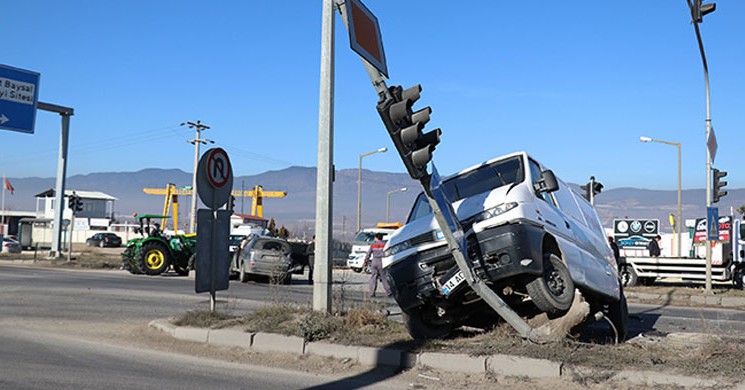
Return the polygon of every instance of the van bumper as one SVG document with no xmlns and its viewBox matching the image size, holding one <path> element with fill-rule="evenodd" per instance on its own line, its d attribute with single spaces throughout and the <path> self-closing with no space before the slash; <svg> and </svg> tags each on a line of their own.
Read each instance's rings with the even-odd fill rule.
<svg viewBox="0 0 745 390">
<path fill-rule="evenodd" d="M 496 282 L 520 275 L 542 275 L 542 242 L 545 231 L 540 227 L 532 224 L 517 222 L 488 229 L 470 236 L 468 242 L 468 252 L 475 274 L 484 281 Z M 443 282 L 458 271 L 454 260 L 447 245 L 417 253 L 388 267 L 389 284 L 399 306 L 405 311 L 438 299 L 444 301 L 456 300 L 463 291 L 463 284 L 449 296 L 445 296 L 438 288 L 437 279 Z"/>
<path fill-rule="evenodd" d="M 542 245 L 545 231 L 542 227 L 529 223 L 517 222 L 486 229 L 469 237 L 468 244 L 468 256 L 474 263 L 474 271 L 481 279 L 494 282 L 522 274 L 537 275 L 543 274 Z"/>
</svg>

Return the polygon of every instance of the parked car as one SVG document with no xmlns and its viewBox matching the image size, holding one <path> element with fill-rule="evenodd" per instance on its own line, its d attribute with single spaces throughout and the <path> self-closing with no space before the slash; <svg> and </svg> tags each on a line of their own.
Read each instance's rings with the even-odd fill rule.
<svg viewBox="0 0 745 390">
<path fill-rule="evenodd" d="M 120 247 L 122 243 L 122 239 L 117 235 L 113 233 L 96 233 L 91 237 L 86 240 L 86 246 L 91 247 L 91 246 L 108 247 Z"/>
<path fill-rule="evenodd" d="M 522 151 L 487 161 L 444 179 L 443 188 L 456 213 L 467 239 L 467 256 L 473 263 L 474 274 L 483 280 L 513 308 L 528 313 L 537 309 L 555 318 L 567 312 L 573 301 L 575 288 L 579 289 L 591 307 L 592 313 L 602 311 L 618 331 L 619 338 L 623 338 L 627 330 L 627 308 L 614 257 L 605 237 L 603 228 L 593 207 L 552 172 Z M 384 253 L 383 263 L 386 268 L 394 297 L 402 309 L 409 333 L 416 339 L 444 337 L 460 325 L 487 326 L 499 320 L 495 313 L 470 289 L 450 252 L 424 194 L 420 194 L 411 210 L 406 224 L 390 237 Z"/>
<path fill-rule="evenodd" d="M 248 236 L 242 241 L 238 250 L 238 255 L 233 257 L 231 268 L 231 273 L 238 275 L 240 281 L 244 283 L 257 276 L 267 277 L 270 282 L 275 282 L 285 284 L 290 284 L 292 276 L 290 268 L 292 262 L 290 245 L 286 240 L 278 238 L 262 236 Z"/>
<path fill-rule="evenodd" d="M 2 246 L 0 246 L 0 252 L 5 253 L 15 253 L 13 254 L 21 253 L 22 249 L 19 242 L 13 239 L 5 236 L 2 240 Z"/>
</svg>

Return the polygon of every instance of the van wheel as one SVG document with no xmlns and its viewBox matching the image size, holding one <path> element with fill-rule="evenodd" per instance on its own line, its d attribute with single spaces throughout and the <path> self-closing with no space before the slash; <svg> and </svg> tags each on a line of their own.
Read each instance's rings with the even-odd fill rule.
<svg viewBox="0 0 745 390">
<path fill-rule="evenodd" d="M 359 273 L 362 271 L 362 268 L 351 268 L 354 272 Z"/>
<path fill-rule="evenodd" d="M 574 298 L 574 285 L 569 272 L 565 265 L 558 256 L 548 253 L 544 254 L 543 269 L 543 274 L 530 282 L 526 286 L 527 291 L 536 306 L 542 311 L 550 315 L 562 315 L 568 311 Z"/>
<path fill-rule="evenodd" d="M 624 292 L 623 291 L 622 285 L 620 288 L 620 301 L 609 303 L 606 312 L 607 317 L 613 325 L 617 333 L 618 342 L 622 342 L 626 339 L 628 332 L 628 307 Z"/>
<path fill-rule="evenodd" d="M 620 271 L 621 283 L 625 287 L 632 287 L 638 284 L 638 276 L 636 272 L 631 265 L 627 264 L 622 266 Z"/>
<path fill-rule="evenodd" d="M 452 325 L 447 323 L 443 324 L 433 324 L 426 321 L 422 317 L 421 309 L 415 309 L 408 313 L 403 311 L 403 317 L 405 325 L 412 338 L 419 340 L 442 339 L 449 335 L 453 329 Z"/>
</svg>

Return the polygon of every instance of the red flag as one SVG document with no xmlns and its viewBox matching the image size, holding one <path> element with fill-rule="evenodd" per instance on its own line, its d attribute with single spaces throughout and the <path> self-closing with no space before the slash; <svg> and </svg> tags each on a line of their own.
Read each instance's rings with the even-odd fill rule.
<svg viewBox="0 0 745 390">
<path fill-rule="evenodd" d="M 4 178 L 4 189 L 10 191 L 11 195 L 14 193 L 14 187 L 12 186 L 7 178 Z"/>
</svg>

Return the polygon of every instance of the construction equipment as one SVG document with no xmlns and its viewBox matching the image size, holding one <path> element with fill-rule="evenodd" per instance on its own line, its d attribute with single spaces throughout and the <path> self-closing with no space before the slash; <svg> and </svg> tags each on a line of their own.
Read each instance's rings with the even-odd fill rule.
<svg viewBox="0 0 745 390">
<path fill-rule="evenodd" d="M 192 189 L 190 186 L 178 188 L 172 183 L 168 183 L 166 188 L 143 188 L 144 193 L 154 195 L 166 195 L 164 204 L 163 215 L 168 215 L 170 210 L 170 206 L 173 205 L 173 210 L 174 232 L 178 231 L 178 195 L 192 196 Z M 265 191 L 261 185 L 256 185 L 253 190 L 232 190 L 231 195 L 235 197 L 252 197 L 251 215 L 263 217 L 263 198 L 283 198 L 287 195 L 287 191 Z M 165 226 L 165 218 L 162 222 L 162 226 Z"/>
</svg>

